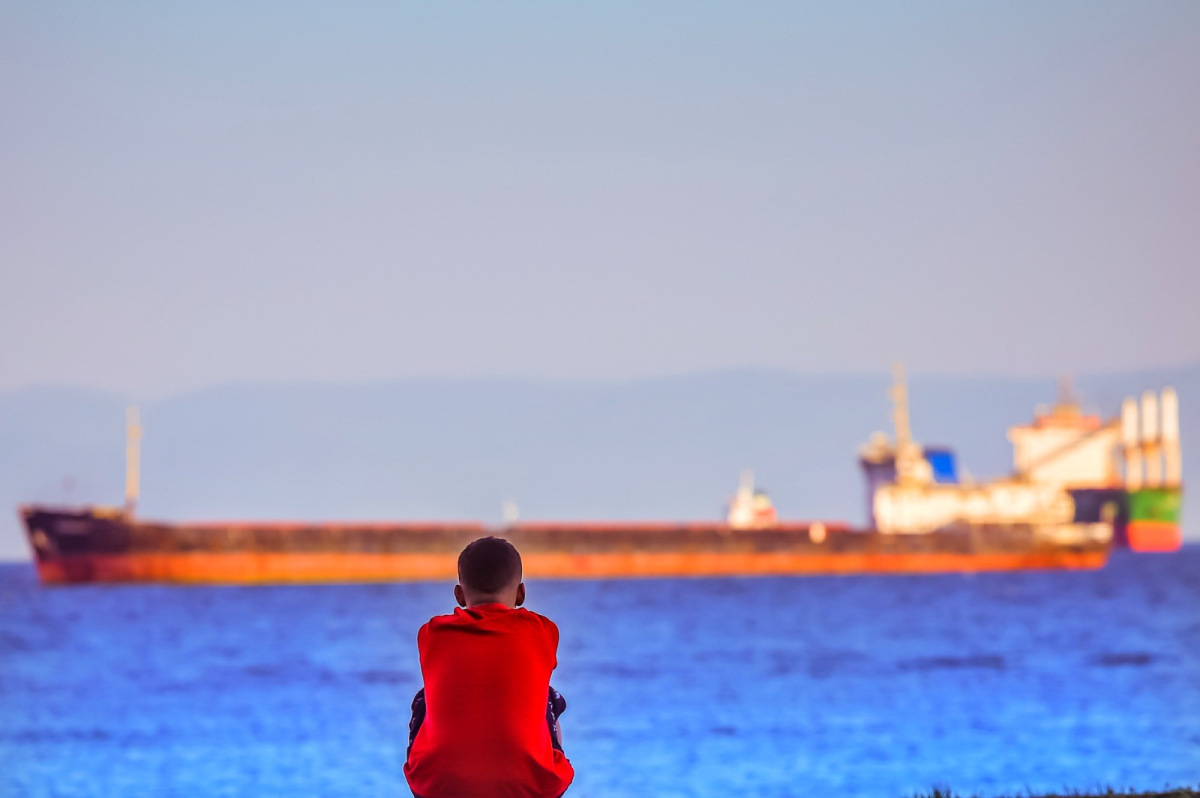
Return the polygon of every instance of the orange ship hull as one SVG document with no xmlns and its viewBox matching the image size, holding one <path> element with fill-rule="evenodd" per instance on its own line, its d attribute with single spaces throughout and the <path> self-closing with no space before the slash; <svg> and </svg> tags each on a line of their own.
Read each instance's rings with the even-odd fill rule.
<svg viewBox="0 0 1200 798">
<path fill-rule="evenodd" d="M 526 552 L 523 556 L 526 578 L 558 579 L 883 574 L 1004 571 L 1038 569 L 1098 569 L 1106 563 L 1108 550 L 1065 550 L 977 553 L 936 552 L 906 553 L 687 553 L 639 552 L 613 553 Z M 244 553 L 205 553 L 74 555 L 38 562 L 39 579 L 45 584 L 147 582 L 187 584 L 293 584 L 455 580 L 456 554 L 280 553 Z"/>
<path fill-rule="evenodd" d="M 490 533 L 508 538 L 522 553 L 526 577 L 537 579 L 880 574 L 1100 568 L 1110 551 L 1106 543 L 1061 544 L 1046 540 L 1030 527 L 980 528 L 915 535 L 888 535 L 868 530 L 856 532 L 837 524 L 784 523 L 765 529 L 736 529 L 716 523 L 529 523 L 493 530 L 477 523 L 331 524 L 229 522 L 198 524 L 173 524 L 142 521 L 103 511 L 24 507 L 22 512 L 42 583 L 50 584 L 153 582 L 187 584 L 271 584 L 454 580 L 458 553 L 468 542 Z"/>
<path fill-rule="evenodd" d="M 1143 520 L 1131 521 L 1127 524 L 1125 533 L 1129 548 L 1134 551 L 1147 553 L 1154 552 L 1171 552 L 1178 551 L 1182 546 L 1182 536 L 1179 524 L 1172 522 Z"/>
</svg>

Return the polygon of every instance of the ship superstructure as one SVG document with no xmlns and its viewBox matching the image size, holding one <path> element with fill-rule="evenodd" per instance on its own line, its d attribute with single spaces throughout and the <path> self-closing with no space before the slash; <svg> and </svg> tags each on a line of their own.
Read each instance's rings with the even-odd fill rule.
<svg viewBox="0 0 1200 798">
<path fill-rule="evenodd" d="M 753 471 L 743 470 L 738 491 L 728 504 L 727 522 L 732 529 L 760 529 L 776 527 L 779 522 L 777 511 L 766 492 L 755 488 Z"/>
<path fill-rule="evenodd" d="M 892 393 L 895 440 L 877 432 L 859 454 L 868 487 L 868 510 L 872 526 L 883 534 L 921 534 L 940 530 L 1017 524 L 1030 526 L 1041 537 L 1061 541 L 1110 540 L 1140 551 L 1169 551 L 1181 547 L 1179 521 L 1182 492 L 1177 396 L 1172 388 L 1165 388 L 1160 397 L 1147 390 L 1140 404 L 1133 398 L 1124 400 L 1121 417 L 1107 420 L 1084 411 L 1065 381 L 1058 402 L 1048 410 L 1037 410 L 1031 424 L 1013 426 L 1007 434 L 1013 446 L 1013 471 L 1009 476 L 983 482 L 959 478 L 953 451 L 922 447 L 913 440 L 909 424 L 907 389 L 902 367 L 897 367 Z"/>
</svg>

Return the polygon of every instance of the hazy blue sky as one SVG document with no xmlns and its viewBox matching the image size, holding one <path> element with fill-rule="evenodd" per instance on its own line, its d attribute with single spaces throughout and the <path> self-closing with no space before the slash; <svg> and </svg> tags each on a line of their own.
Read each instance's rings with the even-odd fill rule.
<svg viewBox="0 0 1200 798">
<path fill-rule="evenodd" d="M 80 384 L 150 398 L 230 379 L 358 380 L 424 375 L 642 376 L 738 365 L 845 371 L 878 370 L 901 356 L 916 370 L 1033 375 L 1161 365 L 1200 359 L 1200 2 L 784 3 L 151 3 L 65 4 L 41 0 L 0 6 L 0 390 L 40 382 Z"/>
</svg>

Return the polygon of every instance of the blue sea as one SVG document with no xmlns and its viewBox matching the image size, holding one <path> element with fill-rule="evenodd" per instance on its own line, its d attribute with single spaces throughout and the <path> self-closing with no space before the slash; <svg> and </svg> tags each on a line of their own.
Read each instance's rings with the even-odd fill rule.
<svg viewBox="0 0 1200 798">
<path fill-rule="evenodd" d="M 874 577 L 531 582 L 528 607 L 554 618 L 563 632 L 555 684 L 570 702 L 563 719 L 564 745 L 579 774 L 568 796 L 908 796 L 938 785 L 984 795 L 1103 785 L 1144 788 L 1200 783 L 1200 547 L 1171 555 L 1118 554 L 1104 571 Z M 451 584 L 244 588 L 138 587 L 41 588 L 28 564 L 0 565 L 0 796 L 408 796 L 401 772 L 409 702 L 421 683 L 414 637 L 420 623 L 452 608 Z"/>
</svg>

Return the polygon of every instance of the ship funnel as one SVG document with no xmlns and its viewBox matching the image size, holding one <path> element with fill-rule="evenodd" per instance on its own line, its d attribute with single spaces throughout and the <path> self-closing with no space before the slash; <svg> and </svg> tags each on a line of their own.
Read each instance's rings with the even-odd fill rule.
<svg viewBox="0 0 1200 798">
<path fill-rule="evenodd" d="M 1160 399 L 1161 421 L 1161 437 L 1164 442 L 1170 440 L 1179 441 L 1179 430 L 1178 401 L 1176 392 L 1171 386 L 1163 389 Z"/>
<path fill-rule="evenodd" d="M 1143 484 L 1143 465 L 1139 441 L 1138 401 L 1132 397 L 1127 397 L 1123 402 L 1121 408 L 1121 422 L 1125 477 L 1125 485 L 1130 490 L 1138 490 Z"/>
<path fill-rule="evenodd" d="M 1141 395 L 1141 443 L 1149 443 L 1157 441 L 1159 436 L 1159 425 L 1158 400 L 1156 395 L 1152 390 L 1147 390 Z"/>
<path fill-rule="evenodd" d="M 126 473 L 125 496 L 125 512 L 132 516 L 135 511 L 140 489 L 140 441 L 142 433 L 138 408 L 132 406 L 127 409 L 126 444 Z"/>
<path fill-rule="evenodd" d="M 1146 485 L 1155 487 L 1162 485 L 1163 475 L 1160 446 L 1159 404 L 1157 395 L 1149 389 L 1141 395 L 1141 447 L 1144 464 Z"/>
<path fill-rule="evenodd" d="M 1164 480 L 1167 485 L 1179 485 L 1182 481 L 1182 472 L 1178 400 L 1176 392 L 1172 387 L 1163 388 L 1160 399 L 1161 419 L 1161 436 L 1165 471 Z"/>
<path fill-rule="evenodd" d="M 1138 406 L 1137 401 L 1130 396 L 1123 401 L 1121 408 L 1121 418 L 1122 442 L 1126 448 L 1136 447 L 1139 439 Z"/>
</svg>

